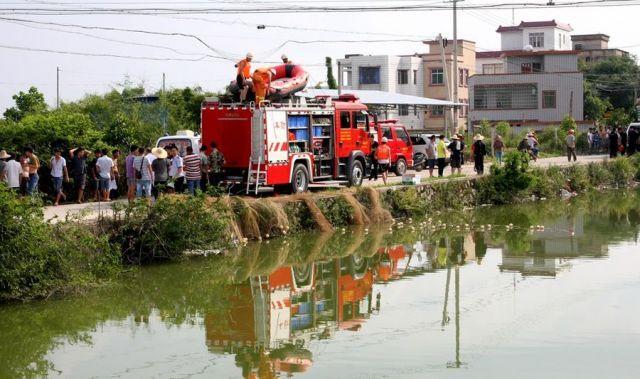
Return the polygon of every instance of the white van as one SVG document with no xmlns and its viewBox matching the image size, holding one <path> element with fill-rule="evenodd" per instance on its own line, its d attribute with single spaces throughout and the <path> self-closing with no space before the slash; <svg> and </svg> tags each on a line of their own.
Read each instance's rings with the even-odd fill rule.
<svg viewBox="0 0 640 379">
<path fill-rule="evenodd" d="M 201 136 L 196 134 L 190 130 L 178 130 L 175 135 L 166 136 L 159 138 L 155 146 L 165 148 L 163 147 L 174 144 L 179 150 L 181 156 L 184 157 L 186 154 L 186 148 L 190 145 L 193 149 L 194 153 L 198 154 L 201 144 Z"/>
</svg>

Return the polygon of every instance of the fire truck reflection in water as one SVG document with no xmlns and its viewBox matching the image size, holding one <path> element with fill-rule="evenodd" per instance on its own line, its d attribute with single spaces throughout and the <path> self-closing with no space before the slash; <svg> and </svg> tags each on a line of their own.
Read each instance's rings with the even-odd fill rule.
<svg viewBox="0 0 640 379">
<path fill-rule="evenodd" d="M 312 353 L 306 348 L 310 340 L 330 338 L 337 330 L 357 331 L 372 312 L 372 288 L 374 280 L 373 269 L 370 265 L 371 258 L 344 257 L 324 263 L 314 263 L 298 266 L 284 266 L 267 276 L 253 277 L 247 282 L 240 285 L 229 286 L 226 301 L 230 308 L 223 316 L 209 314 L 205 316 L 206 342 L 210 350 L 215 353 L 231 353 L 236 355 L 236 364 L 241 367 L 245 378 L 254 377 L 265 378 L 276 377 L 280 373 L 306 372 L 313 365 Z"/>
</svg>

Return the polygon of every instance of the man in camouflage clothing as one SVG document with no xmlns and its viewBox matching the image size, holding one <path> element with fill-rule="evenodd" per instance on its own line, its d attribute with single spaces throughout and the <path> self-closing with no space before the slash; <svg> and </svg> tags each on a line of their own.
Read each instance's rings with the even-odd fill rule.
<svg viewBox="0 0 640 379">
<path fill-rule="evenodd" d="M 221 182 L 223 178 L 223 174 L 222 170 L 224 163 L 224 157 L 222 153 L 217 149 L 217 144 L 212 141 L 210 145 L 212 150 L 209 156 L 210 181 L 211 185 L 216 186 Z"/>
</svg>

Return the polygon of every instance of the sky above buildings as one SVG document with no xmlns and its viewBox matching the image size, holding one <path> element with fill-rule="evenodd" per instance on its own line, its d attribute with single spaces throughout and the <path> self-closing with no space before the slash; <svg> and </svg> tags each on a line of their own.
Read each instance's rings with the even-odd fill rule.
<svg viewBox="0 0 640 379">
<path fill-rule="evenodd" d="M 379 6 L 421 4 L 448 5 L 442 1 L 328 0 L 321 1 L 225 0 L 186 0 L 178 1 L 156 0 L 63 0 L 51 1 L 4 0 L 0 6 L 0 112 L 13 104 L 11 95 L 35 85 L 45 94 L 48 105 L 56 105 L 56 67 L 60 67 L 60 96 L 62 101 L 74 101 L 88 93 L 102 93 L 126 83 L 143 84 L 150 93 L 161 88 L 162 73 L 166 73 L 166 87 L 199 86 L 206 90 L 221 91 L 235 75 L 234 62 L 248 51 L 252 51 L 257 60 L 256 67 L 278 61 L 281 54 L 286 53 L 293 61 L 304 65 L 310 73 L 310 85 L 326 80 L 325 57 L 339 58 L 347 54 L 409 54 L 426 52 L 427 46 L 418 41 L 434 38 L 439 32 L 450 39 L 452 35 L 452 12 L 428 10 L 405 12 L 392 12 L 225 14 L 77 14 L 73 15 L 20 13 L 6 8 L 73 8 L 81 11 L 93 8 L 173 8 L 190 9 L 209 6 L 242 8 L 255 7 L 317 5 L 346 6 Z M 572 24 L 574 34 L 603 33 L 611 36 L 610 48 L 622 48 L 636 55 L 640 54 L 640 39 L 632 31 L 640 11 L 640 1 L 637 6 L 588 8 L 504 9 L 495 10 L 479 9 L 459 11 L 459 38 L 476 41 L 478 51 L 499 49 L 500 42 L 496 27 L 522 21 L 549 20 Z M 164 35 L 107 30 L 103 28 L 128 29 L 168 34 Z M 100 28 L 94 29 L 18 21 L 14 19 Z M 484 4 L 494 0 L 467 0 L 460 5 Z M 266 25 L 259 30 L 256 25 Z"/>
</svg>

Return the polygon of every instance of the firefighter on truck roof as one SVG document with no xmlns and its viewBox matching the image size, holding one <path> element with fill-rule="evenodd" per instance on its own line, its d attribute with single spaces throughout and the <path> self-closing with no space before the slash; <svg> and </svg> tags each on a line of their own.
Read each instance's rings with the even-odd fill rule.
<svg viewBox="0 0 640 379">
<path fill-rule="evenodd" d="M 243 102 L 245 101 L 249 88 L 249 80 L 251 77 L 251 62 L 253 58 L 253 54 L 249 52 L 244 59 L 240 60 L 235 66 L 237 69 L 237 73 L 236 82 L 240 91 L 240 101 Z"/>
<path fill-rule="evenodd" d="M 255 93 L 255 100 L 257 104 L 258 104 L 265 99 L 271 80 L 273 74 L 274 76 L 274 71 L 269 68 L 259 68 L 254 71 L 252 77 L 253 85 Z"/>
</svg>

